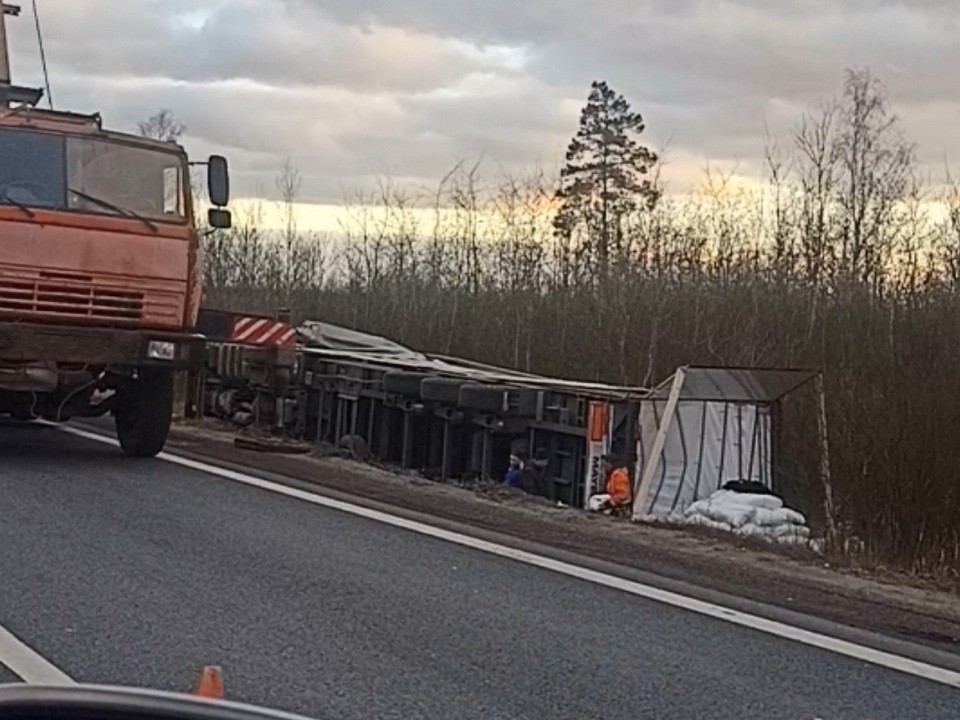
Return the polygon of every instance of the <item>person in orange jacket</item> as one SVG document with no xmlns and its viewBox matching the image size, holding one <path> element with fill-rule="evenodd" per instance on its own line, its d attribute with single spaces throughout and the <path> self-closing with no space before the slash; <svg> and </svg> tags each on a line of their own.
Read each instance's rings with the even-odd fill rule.
<svg viewBox="0 0 960 720">
<path fill-rule="evenodd" d="M 606 507 L 611 509 L 624 507 L 630 504 L 632 496 L 631 484 L 629 474 L 622 461 L 608 454 L 604 459 L 604 466 L 606 477 L 605 491 L 609 498 L 606 503 Z"/>
</svg>

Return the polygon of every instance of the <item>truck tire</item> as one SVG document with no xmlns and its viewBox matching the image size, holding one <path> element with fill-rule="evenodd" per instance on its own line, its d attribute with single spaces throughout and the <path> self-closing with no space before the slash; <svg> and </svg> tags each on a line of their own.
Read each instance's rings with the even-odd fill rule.
<svg viewBox="0 0 960 720">
<path fill-rule="evenodd" d="M 404 371 L 392 371 L 384 374 L 382 381 L 383 389 L 388 393 L 416 399 L 420 399 L 421 383 L 425 378 L 432 377 L 427 373 Z"/>
<path fill-rule="evenodd" d="M 510 403 L 511 407 L 511 414 L 522 417 L 534 417 L 537 413 L 541 393 L 536 390 L 528 388 L 513 388 L 511 391 Z"/>
<path fill-rule="evenodd" d="M 457 405 L 459 397 L 460 388 L 466 383 L 463 379 L 440 377 L 428 377 L 421 382 L 421 394 L 423 399 L 430 401 L 453 405 Z"/>
<path fill-rule="evenodd" d="M 503 414 L 505 410 L 505 399 L 510 387 L 502 385 L 489 385 L 474 383 L 470 383 L 462 386 L 459 391 L 458 403 L 462 407 L 494 414 Z"/>
<path fill-rule="evenodd" d="M 504 385 L 469 383 L 460 387 L 458 404 L 462 407 L 497 415 L 504 415 L 530 417 L 536 414 L 538 393 L 533 389 Z"/>
<path fill-rule="evenodd" d="M 132 457 L 153 457 L 162 450 L 167 438 L 171 422 L 173 402 L 173 373 L 161 370 L 143 370 L 137 380 L 132 380 L 118 388 L 116 415 L 117 436 L 123 453 Z"/>
</svg>

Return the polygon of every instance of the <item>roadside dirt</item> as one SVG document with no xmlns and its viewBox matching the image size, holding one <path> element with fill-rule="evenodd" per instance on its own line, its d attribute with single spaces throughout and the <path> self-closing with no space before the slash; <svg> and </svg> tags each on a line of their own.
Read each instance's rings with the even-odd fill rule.
<svg viewBox="0 0 960 720">
<path fill-rule="evenodd" d="M 770 546 L 760 540 L 739 538 L 711 530 L 648 525 L 568 509 L 497 485 L 486 484 L 466 486 L 436 483 L 414 474 L 364 464 L 315 452 L 307 455 L 289 455 L 241 449 L 234 445 L 235 432 L 208 420 L 201 426 L 180 423 L 172 432 L 167 447 L 278 474 L 348 494 L 584 555 L 763 603 L 771 604 L 855 627 L 915 641 L 949 652 L 960 653 L 960 595 L 929 580 L 892 572 L 835 566 L 806 548 Z"/>
</svg>

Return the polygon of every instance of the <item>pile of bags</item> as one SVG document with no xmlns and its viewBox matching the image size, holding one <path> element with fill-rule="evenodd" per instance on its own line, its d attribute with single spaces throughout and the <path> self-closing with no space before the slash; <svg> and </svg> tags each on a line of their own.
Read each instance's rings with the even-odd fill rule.
<svg viewBox="0 0 960 720">
<path fill-rule="evenodd" d="M 784 506 L 782 500 L 774 495 L 741 492 L 725 489 L 715 491 L 709 498 L 694 502 L 684 510 L 682 522 L 706 526 L 743 535 L 760 537 L 783 542 L 808 543 L 810 531 L 802 514 Z"/>
</svg>

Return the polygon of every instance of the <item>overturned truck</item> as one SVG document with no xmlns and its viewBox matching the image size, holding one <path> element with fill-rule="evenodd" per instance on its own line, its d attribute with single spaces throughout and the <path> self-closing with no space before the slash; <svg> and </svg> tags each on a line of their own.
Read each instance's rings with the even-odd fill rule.
<svg viewBox="0 0 960 720">
<path fill-rule="evenodd" d="M 590 495 L 603 489 L 602 456 L 611 454 L 622 458 L 634 478 L 634 515 L 671 514 L 732 480 L 748 479 L 776 487 L 777 405 L 783 397 L 815 377 L 811 371 L 683 367 L 661 387 L 645 388 L 578 382 L 518 372 L 444 356 L 416 352 L 384 338 L 320 322 L 308 322 L 295 329 L 283 318 L 203 311 L 200 323 L 208 339 L 206 367 L 193 383 L 194 411 L 272 428 L 318 444 L 361 443 L 372 457 L 440 481 L 503 477 L 511 454 L 545 457 L 547 468 L 543 494 L 552 501 L 584 508 Z"/>
</svg>

